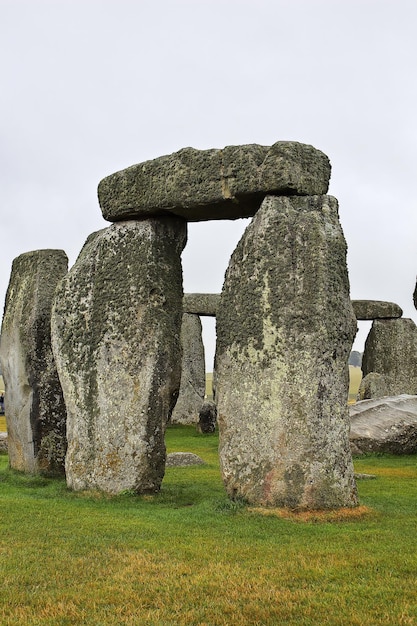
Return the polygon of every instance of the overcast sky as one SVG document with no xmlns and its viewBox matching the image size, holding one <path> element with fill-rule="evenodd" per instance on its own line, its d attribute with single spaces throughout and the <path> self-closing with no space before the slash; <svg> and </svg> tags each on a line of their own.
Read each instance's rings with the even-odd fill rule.
<svg viewBox="0 0 417 626">
<path fill-rule="evenodd" d="M 3 303 L 13 260 L 18 254 L 39 248 L 64 248 L 72 266 L 88 234 L 107 225 L 101 216 L 96 193 L 99 180 L 119 169 L 190 146 L 203 149 L 250 143 L 269 145 L 279 140 L 293 140 L 311 144 L 328 155 L 333 165 L 329 193 L 339 198 L 341 223 L 348 243 L 348 263 L 352 299 L 376 299 L 394 301 L 403 308 L 405 317 L 417 318 L 412 299 L 417 270 L 417 0 L 0 0 L 1 97 L 0 102 L 0 185 L 1 245 L 0 298 Z M 245 227 L 245 220 L 192 224 L 183 256 L 185 292 L 220 292 L 228 260 Z M 205 333 L 207 360 L 213 361 L 213 324 L 207 324 Z M 361 350 L 369 325 L 362 324 L 354 347 Z"/>
</svg>

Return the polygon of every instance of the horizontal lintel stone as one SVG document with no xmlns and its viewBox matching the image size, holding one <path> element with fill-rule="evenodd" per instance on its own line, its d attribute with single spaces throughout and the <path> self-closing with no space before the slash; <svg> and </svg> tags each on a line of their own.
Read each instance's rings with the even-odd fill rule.
<svg viewBox="0 0 417 626">
<path fill-rule="evenodd" d="M 390 319 L 402 318 L 403 310 L 397 304 L 390 302 L 371 300 L 352 300 L 352 304 L 355 315 L 358 320 Z"/>
<path fill-rule="evenodd" d="M 220 294 L 204 293 L 195 293 L 191 294 L 184 294 L 183 301 L 183 312 L 185 313 L 194 314 L 202 316 L 208 316 L 215 317 L 220 299 Z"/>
<path fill-rule="evenodd" d="M 167 155 L 132 166 L 108 176 L 98 184 L 98 197 L 104 219 L 111 221 L 138 219 L 169 214 L 177 215 L 189 221 L 202 221 L 214 219 L 235 219 L 254 216 L 266 195 L 321 195 L 327 193 L 331 170 L 329 159 L 324 153 L 309 145 L 297 142 L 280 141 L 270 146 L 252 145 L 228 146 L 222 149 L 199 150 L 189 147 L 172 154 Z"/>
</svg>

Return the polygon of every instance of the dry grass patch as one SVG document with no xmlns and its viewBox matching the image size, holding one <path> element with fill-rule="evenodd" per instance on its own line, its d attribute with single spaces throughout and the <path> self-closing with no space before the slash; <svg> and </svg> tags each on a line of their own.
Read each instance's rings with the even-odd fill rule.
<svg viewBox="0 0 417 626">
<path fill-rule="evenodd" d="M 273 508 L 249 507 L 248 510 L 250 513 L 254 513 L 266 516 L 273 516 L 297 522 L 318 523 L 340 522 L 349 521 L 356 521 L 366 519 L 371 519 L 377 515 L 373 509 L 365 506 L 359 506 L 351 508 L 343 508 L 335 510 L 325 510 L 303 511 L 294 510 L 286 508 Z"/>
</svg>

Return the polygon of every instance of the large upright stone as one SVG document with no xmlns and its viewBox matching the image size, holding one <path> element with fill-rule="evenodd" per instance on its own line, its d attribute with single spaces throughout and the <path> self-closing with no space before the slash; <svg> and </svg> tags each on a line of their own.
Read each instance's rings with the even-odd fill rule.
<svg viewBox="0 0 417 626">
<path fill-rule="evenodd" d="M 173 408 L 179 389 L 181 370 L 180 334 L 182 313 L 182 276 L 180 255 L 186 241 L 186 223 L 180 218 L 168 217 L 155 220 L 131 221 L 115 224 L 90 236 L 73 267 L 58 288 L 52 316 L 52 335 L 54 352 L 68 410 L 66 472 L 68 485 L 75 490 L 96 489 L 111 493 L 127 490 L 146 492 L 158 490 L 164 474 L 165 460 L 164 434 L 166 422 Z"/>
<path fill-rule="evenodd" d="M 228 268 L 217 314 L 216 391 L 220 437 L 220 457 L 222 476 L 230 497 L 243 497 L 251 503 L 305 509 L 334 508 L 358 504 L 349 444 L 348 389 L 348 359 L 356 329 L 356 321 L 349 297 L 349 284 L 346 263 L 346 245 L 339 222 L 337 201 L 329 196 L 282 198 L 268 197 L 247 229 L 233 254 Z"/>
<path fill-rule="evenodd" d="M 239 146 L 229 146 L 222 149 L 200 150 L 185 148 L 173 154 L 135 165 L 108 176 L 99 183 L 98 195 L 103 217 L 110 221 L 170 214 L 180 215 L 190 221 L 213 219 L 233 219 L 255 215 L 266 194 L 277 195 L 305 195 L 322 194 L 327 192 L 330 176 L 330 163 L 326 155 L 312 146 L 296 142 L 280 141 L 270 147 L 254 144 Z"/>
<path fill-rule="evenodd" d="M 384 396 L 394 396 L 402 394 L 417 395 L 417 327 L 411 319 L 401 318 L 388 320 L 375 320 L 366 341 L 362 362 L 363 383 L 359 393 L 361 398 L 381 397 L 382 390 Z M 379 388 L 378 395 L 372 395 L 364 392 L 363 388 L 367 381 L 368 377 L 372 373 L 383 375 L 384 389 Z"/>
<path fill-rule="evenodd" d="M 204 347 L 202 339 L 202 327 L 200 319 L 198 315 L 183 313 L 181 333 L 182 355 L 182 366 L 181 383 L 177 402 L 171 416 L 171 423 L 186 424 L 194 424 L 198 422 L 199 418 L 199 412 L 204 401 L 205 393 L 205 360 Z"/>
<path fill-rule="evenodd" d="M 0 361 L 5 385 L 9 462 L 12 468 L 27 472 L 54 474 L 63 474 L 66 449 L 66 411 L 51 346 L 50 324 L 52 303 L 57 282 L 67 273 L 68 260 L 64 250 L 37 250 L 20 255 L 13 262 L 10 280 L 7 292 L 0 344 Z"/>
</svg>

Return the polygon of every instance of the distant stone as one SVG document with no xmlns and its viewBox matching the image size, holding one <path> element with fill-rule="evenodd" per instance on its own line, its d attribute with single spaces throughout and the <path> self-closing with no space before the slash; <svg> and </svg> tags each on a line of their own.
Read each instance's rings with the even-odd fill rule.
<svg viewBox="0 0 417 626">
<path fill-rule="evenodd" d="M 181 381 L 178 398 L 170 420 L 172 424 L 197 424 L 200 409 L 204 401 L 205 393 L 205 358 L 204 347 L 202 337 L 202 325 L 198 315 L 184 313 L 182 319 L 181 337 L 182 353 L 182 364 Z"/>
<path fill-rule="evenodd" d="M 384 396 L 389 395 L 388 391 L 388 387 L 386 381 L 385 376 L 379 373 L 371 372 L 363 377 L 360 384 L 358 395 L 358 400 L 364 400 L 374 398 L 381 398 Z"/>
<path fill-rule="evenodd" d="M 362 359 L 362 353 L 358 351 L 354 350 L 356 351 L 351 351 L 348 362 L 350 366 L 357 367 L 361 367 Z"/>
<path fill-rule="evenodd" d="M 382 452 L 394 454 L 415 454 L 417 450 L 417 395 L 402 394 L 398 396 L 371 400 L 365 400 L 350 406 L 350 416 L 351 422 L 350 441 L 355 450 L 362 453 L 373 452 Z"/>
<path fill-rule="evenodd" d="M 217 420 L 217 409 L 216 404 L 212 401 L 206 401 L 202 406 L 199 413 L 198 431 L 204 434 L 210 434 L 215 432 Z"/>
<path fill-rule="evenodd" d="M 401 318 L 403 313 L 402 309 L 397 304 L 390 302 L 370 300 L 352 300 L 352 304 L 355 315 L 358 320 L 390 319 L 395 318 Z"/>
<path fill-rule="evenodd" d="M 0 432 L 0 454 L 7 454 L 8 450 L 8 441 L 7 432 Z"/>
<path fill-rule="evenodd" d="M 417 394 L 417 327 L 411 319 L 401 318 L 388 320 L 375 320 L 366 340 L 362 363 L 362 367 L 364 378 L 372 372 L 382 375 L 384 379 L 384 396 L 394 396 L 402 394 Z"/>
<path fill-rule="evenodd" d="M 267 197 L 234 251 L 227 271 L 217 314 L 216 397 L 220 438 L 219 451 L 222 477 L 230 498 L 242 497 L 251 504 L 279 506 L 301 509 L 324 509 L 356 506 L 358 502 L 349 442 L 348 387 L 348 360 L 356 330 L 356 322 L 349 296 L 349 284 L 346 263 L 346 245 L 338 217 L 338 205 L 335 198 L 328 196 L 309 197 Z"/>
<path fill-rule="evenodd" d="M 166 463 L 166 467 L 185 467 L 204 464 L 203 459 L 197 455 L 193 453 L 187 452 L 177 452 L 175 453 L 171 453 L 167 455 Z"/>
<path fill-rule="evenodd" d="M 186 313 L 194 314 L 202 316 L 208 316 L 215 317 L 220 299 L 220 294 L 193 293 L 193 294 L 187 293 L 189 294 L 184 294 L 183 303 L 183 311 Z"/>
<path fill-rule="evenodd" d="M 355 480 L 373 480 L 377 478 L 377 476 L 373 474 L 363 473 L 356 473 L 355 471 L 354 477 L 355 475 Z"/>
<path fill-rule="evenodd" d="M 222 149 L 199 150 L 192 148 L 185 148 L 173 154 L 161 157 L 135 165 L 104 178 L 98 186 L 98 197 L 103 216 L 106 220 L 114 221 L 172 214 L 183 217 L 188 221 L 198 221 L 212 219 L 233 219 L 252 216 L 256 213 L 266 195 L 311 195 L 327 193 L 331 169 L 328 157 L 312 146 L 296 142 L 280 141 L 269 147 L 255 144 L 239 146 L 228 146 Z"/>
<path fill-rule="evenodd" d="M 90 236 L 74 265 L 57 290 L 52 317 L 53 348 L 68 409 L 68 451 L 66 459 L 67 486 L 75 490 L 100 490 L 111 494 L 129 490 L 141 493 L 158 491 L 163 477 L 166 457 L 164 439 L 165 427 L 178 395 L 181 372 L 182 273 L 180 256 L 186 240 L 186 222 L 179 218 L 168 217 L 155 220 L 129 221 L 113 225 Z"/>
<path fill-rule="evenodd" d="M 57 284 L 67 272 L 68 258 L 63 250 L 46 250 L 31 251 L 14 259 L 7 293 L 0 342 L 0 362 L 5 385 L 5 398 L 7 415 L 9 462 L 13 469 L 30 473 L 63 474 L 66 445 L 66 411 L 60 383 L 52 352 L 50 326 L 52 302 Z"/>
<path fill-rule="evenodd" d="M 416 285 L 413 294 L 413 300 L 415 308 L 417 309 L 417 282 L 416 280 Z"/>
</svg>

